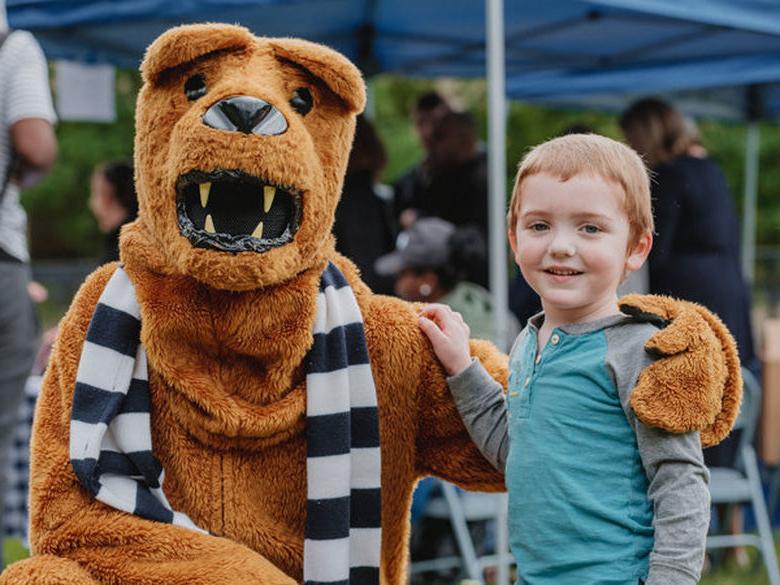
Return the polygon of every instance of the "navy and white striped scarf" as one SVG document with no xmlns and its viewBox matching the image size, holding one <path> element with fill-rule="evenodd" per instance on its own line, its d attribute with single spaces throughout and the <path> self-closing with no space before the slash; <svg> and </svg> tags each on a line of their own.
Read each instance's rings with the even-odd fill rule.
<svg viewBox="0 0 780 585">
<path fill-rule="evenodd" d="M 307 357 L 307 513 L 304 548 L 304 582 L 312 584 L 378 584 L 381 546 L 380 450 L 376 393 L 369 362 L 361 314 L 351 288 L 336 266 L 330 263 L 322 274 L 313 334 L 314 343 Z M 140 339 L 141 321 L 134 288 L 121 266 L 113 274 L 99 300 L 87 332 L 77 373 L 70 432 L 70 462 L 81 483 L 95 498 L 112 507 L 152 520 L 174 524 L 203 532 L 187 515 L 173 510 L 163 492 L 164 471 L 152 451 L 147 361 Z"/>
</svg>

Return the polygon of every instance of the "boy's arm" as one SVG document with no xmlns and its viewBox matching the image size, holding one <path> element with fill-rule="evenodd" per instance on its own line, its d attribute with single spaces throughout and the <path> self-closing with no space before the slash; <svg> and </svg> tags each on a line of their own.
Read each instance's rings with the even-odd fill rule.
<svg viewBox="0 0 780 585">
<path fill-rule="evenodd" d="M 503 475 L 485 458 L 471 439 L 461 419 L 447 384 L 445 373 L 434 355 L 427 348 L 417 393 L 416 436 L 416 470 L 418 474 L 436 476 L 471 491 L 503 491 Z M 471 350 L 475 358 L 480 360 L 488 374 L 500 384 L 506 384 L 506 356 L 497 350 L 489 341 L 476 340 L 471 342 Z"/>
<path fill-rule="evenodd" d="M 650 567 L 647 585 L 663 585 L 669 583 L 684 585 L 698 583 L 703 562 L 710 515 L 709 474 L 703 461 L 700 434 L 695 431 L 684 433 L 673 433 L 650 426 L 639 420 L 631 405 L 631 398 L 642 371 L 654 362 L 660 368 L 664 360 L 655 360 L 644 350 L 646 340 L 658 332 L 657 327 L 647 324 L 613 328 L 608 333 L 608 364 L 613 374 L 627 419 L 635 433 L 639 453 L 648 481 L 648 497 L 653 506 L 654 545 L 650 557 Z"/>
<path fill-rule="evenodd" d="M 419 325 L 430 341 L 435 354 L 448 376 L 447 382 L 460 416 L 472 440 L 486 459 L 503 474 L 508 449 L 507 414 L 503 388 L 486 370 L 475 351 L 479 342 L 469 340 L 470 329 L 460 314 L 443 304 L 431 304 L 420 309 Z"/>
<path fill-rule="evenodd" d="M 506 355 L 498 351 L 492 343 L 480 340 L 469 340 L 469 329 L 460 315 L 444 305 L 434 304 L 419 308 L 418 324 L 421 330 L 429 339 L 423 341 L 426 355 L 418 385 L 417 470 L 420 474 L 437 476 L 470 490 L 491 491 L 503 488 L 503 477 L 479 451 L 466 430 L 444 376 L 463 372 L 472 362 L 472 356 L 482 363 L 488 376 L 502 386 L 506 384 L 507 370 Z"/>
<path fill-rule="evenodd" d="M 509 443 L 508 438 L 507 409 L 503 388 L 487 372 L 478 359 L 473 358 L 471 364 L 461 372 L 446 379 L 459 413 L 472 440 L 486 459 L 500 472 L 504 472 Z"/>
<path fill-rule="evenodd" d="M 655 518 L 655 546 L 652 554 L 649 585 L 671 582 L 678 583 L 696 583 L 703 559 L 709 515 L 708 473 L 703 464 L 699 443 L 705 447 L 716 444 L 728 434 L 739 412 L 742 390 L 739 360 L 734 340 L 724 325 L 714 314 L 697 304 L 656 295 L 630 295 L 619 300 L 622 312 L 662 326 L 661 331 L 649 329 L 643 338 L 647 343 L 638 344 L 636 338 L 621 339 L 621 333 L 609 339 L 610 357 L 626 415 L 635 429 L 640 452 L 650 483 L 648 493 L 654 504 Z"/>
<path fill-rule="evenodd" d="M 641 459 L 649 482 L 648 496 L 653 505 L 654 546 L 650 556 L 650 569 L 646 585 L 664 585 L 668 583 L 696 585 L 700 578 L 710 517 L 709 473 L 703 461 L 699 432 L 674 434 L 647 426 L 630 414 L 628 419 L 635 431 Z"/>
</svg>

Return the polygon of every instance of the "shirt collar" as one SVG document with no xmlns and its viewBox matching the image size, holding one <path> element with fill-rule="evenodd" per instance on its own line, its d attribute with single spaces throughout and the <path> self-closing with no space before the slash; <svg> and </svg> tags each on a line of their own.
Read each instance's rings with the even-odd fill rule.
<svg viewBox="0 0 780 585">
<path fill-rule="evenodd" d="M 592 321 L 577 323 L 565 324 L 555 328 L 567 334 L 576 335 L 590 333 L 611 327 L 620 324 L 634 321 L 633 317 L 623 314 L 615 314 Z M 537 330 L 541 327 L 544 321 L 544 313 L 543 311 L 536 314 L 529 319 L 528 325 Z"/>
</svg>

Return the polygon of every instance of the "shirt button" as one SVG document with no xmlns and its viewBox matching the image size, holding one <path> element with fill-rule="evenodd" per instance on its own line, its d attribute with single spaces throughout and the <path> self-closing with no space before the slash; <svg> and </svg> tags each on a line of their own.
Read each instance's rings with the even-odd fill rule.
<svg viewBox="0 0 780 585">
<path fill-rule="evenodd" d="M 559 335 L 557 334 L 553 334 L 551 337 L 551 342 L 553 345 L 557 345 L 559 343 L 560 339 Z"/>
<path fill-rule="evenodd" d="M 527 377 L 524 382 L 524 386 L 527 387 L 529 384 L 531 379 L 529 378 L 531 377 Z"/>
<path fill-rule="evenodd" d="M 541 359 L 541 355 L 538 355 L 535 360 L 535 363 L 538 364 L 540 363 Z"/>
</svg>

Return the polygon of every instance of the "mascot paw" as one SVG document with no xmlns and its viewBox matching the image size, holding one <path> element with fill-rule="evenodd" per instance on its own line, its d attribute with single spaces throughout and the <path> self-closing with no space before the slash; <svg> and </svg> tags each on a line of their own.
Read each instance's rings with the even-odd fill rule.
<svg viewBox="0 0 780 585">
<path fill-rule="evenodd" d="M 657 295 L 628 295 L 620 299 L 620 308 L 622 312 L 658 325 L 663 328 L 645 343 L 646 351 L 660 358 L 642 371 L 631 398 L 631 406 L 639 419 L 647 425 L 676 433 L 699 431 L 703 447 L 715 445 L 728 435 L 738 414 L 742 393 L 742 382 L 738 355 L 734 339 L 717 316 L 698 304 Z"/>
</svg>

